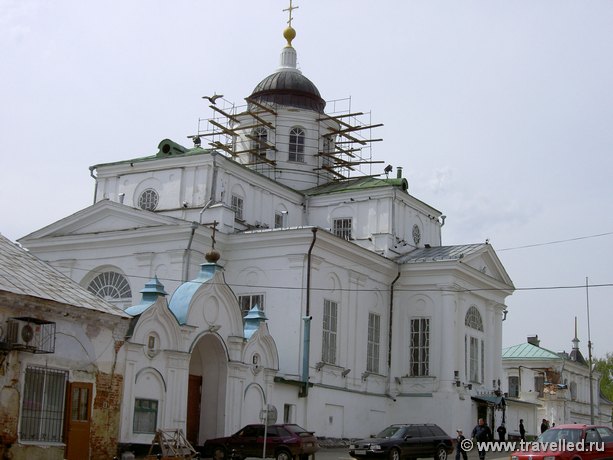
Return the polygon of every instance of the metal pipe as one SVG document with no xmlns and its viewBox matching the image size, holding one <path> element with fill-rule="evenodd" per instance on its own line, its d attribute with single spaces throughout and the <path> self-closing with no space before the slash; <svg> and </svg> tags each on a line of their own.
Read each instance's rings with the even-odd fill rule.
<svg viewBox="0 0 613 460">
<path fill-rule="evenodd" d="M 303 348 L 302 371 L 302 377 L 303 387 L 301 395 L 305 397 L 308 396 L 309 365 L 310 357 L 310 325 L 312 318 L 310 315 L 310 298 L 311 276 L 311 262 L 312 252 L 316 239 L 316 235 L 318 227 L 312 228 L 313 238 L 307 254 L 307 275 L 306 298 L 306 313 L 303 317 L 304 325 Z"/>
<path fill-rule="evenodd" d="M 93 204 L 97 203 L 96 202 L 96 200 L 98 185 L 97 178 L 93 173 L 93 171 L 97 168 L 94 166 L 90 166 L 89 168 L 90 172 L 90 176 L 95 180 L 95 184 L 94 195 Z"/>
<path fill-rule="evenodd" d="M 387 361 L 388 367 L 388 375 L 391 368 L 392 337 L 393 315 L 394 285 L 400 277 L 400 267 L 399 265 L 397 275 L 390 285 L 390 298 L 389 321 L 389 329 L 388 333 L 389 337 L 388 348 L 388 357 Z M 391 375 L 387 378 L 391 379 Z"/>
<path fill-rule="evenodd" d="M 183 274 L 183 282 L 186 282 L 188 279 L 189 271 L 189 267 L 191 256 L 191 247 L 196 228 L 199 226 L 196 222 L 192 222 L 191 227 L 191 232 L 187 247 L 184 261 Z"/>
</svg>

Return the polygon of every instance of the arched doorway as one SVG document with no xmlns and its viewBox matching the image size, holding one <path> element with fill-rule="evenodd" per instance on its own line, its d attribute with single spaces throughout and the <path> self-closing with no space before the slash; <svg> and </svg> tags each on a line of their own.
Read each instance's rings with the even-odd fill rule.
<svg viewBox="0 0 613 460">
<path fill-rule="evenodd" d="M 205 440 L 223 435 L 225 423 L 225 409 L 228 361 L 226 352 L 220 337 L 216 334 L 208 333 L 201 337 L 193 348 L 190 358 L 187 409 L 186 437 L 194 445 L 202 445 Z"/>
</svg>

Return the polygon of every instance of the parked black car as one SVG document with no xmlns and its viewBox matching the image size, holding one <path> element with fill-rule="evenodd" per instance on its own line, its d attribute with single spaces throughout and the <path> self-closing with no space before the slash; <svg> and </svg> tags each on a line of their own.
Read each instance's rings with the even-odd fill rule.
<svg viewBox="0 0 613 460">
<path fill-rule="evenodd" d="M 395 424 L 386 428 L 373 438 L 356 441 L 350 445 L 349 455 L 357 459 L 372 458 L 385 458 L 391 460 L 403 460 L 432 457 L 438 460 L 446 460 L 448 455 L 454 451 L 453 439 L 449 436 L 438 426 L 434 424 Z"/>
<path fill-rule="evenodd" d="M 306 460 L 320 448 L 315 435 L 296 424 L 278 424 L 268 426 L 266 434 L 266 456 L 280 460 L 292 460 L 297 457 L 301 460 Z M 264 444 L 265 425 L 261 424 L 251 424 L 244 427 L 236 433 L 228 437 L 210 439 L 206 440 L 200 451 L 205 458 L 213 457 L 213 454 L 218 447 L 224 451 L 224 459 L 229 460 L 237 460 L 249 457 L 262 457 Z"/>
</svg>

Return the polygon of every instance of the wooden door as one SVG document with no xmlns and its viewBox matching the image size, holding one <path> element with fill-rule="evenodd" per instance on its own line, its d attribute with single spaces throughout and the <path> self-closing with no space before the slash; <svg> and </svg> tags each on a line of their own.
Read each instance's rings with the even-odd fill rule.
<svg viewBox="0 0 613 460">
<path fill-rule="evenodd" d="M 69 384 L 67 392 L 66 417 L 65 431 L 66 435 L 66 443 L 65 454 L 67 460 L 82 460 L 90 458 L 90 443 L 91 413 L 93 384 L 81 382 L 73 382 Z"/>
<path fill-rule="evenodd" d="M 198 438 L 200 426 L 201 396 L 202 380 L 202 376 L 196 375 L 189 375 L 188 388 L 187 413 L 187 417 L 186 436 L 189 442 L 193 445 L 198 445 Z"/>
</svg>

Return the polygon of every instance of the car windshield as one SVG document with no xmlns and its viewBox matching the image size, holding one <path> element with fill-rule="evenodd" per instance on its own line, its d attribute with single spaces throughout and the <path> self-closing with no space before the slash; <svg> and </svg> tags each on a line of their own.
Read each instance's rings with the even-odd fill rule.
<svg viewBox="0 0 613 460">
<path fill-rule="evenodd" d="M 312 434 L 313 433 L 309 432 L 300 426 L 295 424 L 291 424 L 289 425 L 285 425 L 285 428 L 290 431 L 301 436 L 308 436 Z"/>
<path fill-rule="evenodd" d="M 563 440 L 570 442 L 577 442 L 581 440 L 582 429 L 549 429 L 539 436 L 538 442 L 545 443 L 557 442 Z"/>
<path fill-rule="evenodd" d="M 400 426 L 389 426 L 375 436 L 378 438 L 394 438 L 401 437 L 404 431 L 404 428 Z"/>
</svg>

